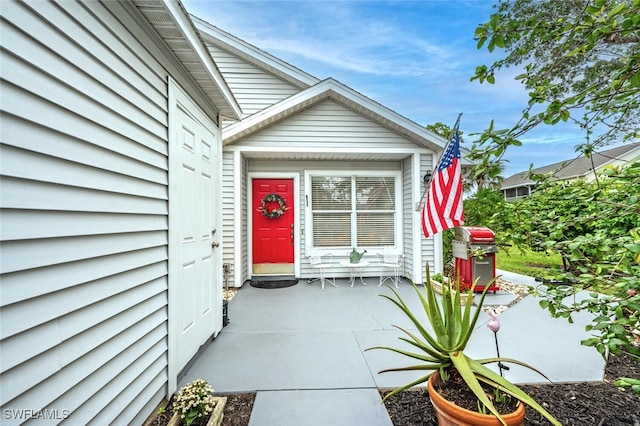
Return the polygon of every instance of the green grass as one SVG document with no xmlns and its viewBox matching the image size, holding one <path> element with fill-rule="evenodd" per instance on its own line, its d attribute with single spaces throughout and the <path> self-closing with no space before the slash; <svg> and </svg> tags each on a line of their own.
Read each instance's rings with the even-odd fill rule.
<svg viewBox="0 0 640 426">
<path fill-rule="evenodd" d="M 535 277 L 540 277 L 548 274 L 549 269 L 554 267 L 561 268 L 562 264 L 561 257 L 557 254 L 549 255 L 543 253 L 528 251 L 522 251 L 512 246 L 507 252 L 501 249 L 496 256 L 496 268 Z"/>
</svg>

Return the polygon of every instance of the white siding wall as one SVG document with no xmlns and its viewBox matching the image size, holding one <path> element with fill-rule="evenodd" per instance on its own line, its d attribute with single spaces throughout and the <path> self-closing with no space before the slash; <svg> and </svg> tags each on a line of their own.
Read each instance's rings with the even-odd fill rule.
<svg viewBox="0 0 640 426">
<path fill-rule="evenodd" d="M 228 280 L 228 286 L 234 286 L 237 271 L 237 265 L 234 266 L 235 240 L 238 227 L 235 222 L 235 205 L 236 199 L 241 196 L 235 193 L 234 180 L 234 170 L 239 167 L 234 164 L 234 152 L 223 152 L 222 190 L 221 188 L 223 209 L 222 214 L 222 236 L 223 258 L 223 264 L 230 264 L 231 268 Z"/>
<path fill-rule="evenodd" d="M 421 282 L 425 282 L 426 280 L 425 266 L 428 261 L 431 271 L 433 274 L 437 267 L 437 258 L 434 247 L 434 241 L 435 237 L 427 238 L 422 237 L 422 230 L 419 228 L 422 250 L 422 263 L 420 267 L 422 277 Z M 424 176 L 427 171 L 433 171 L 433 155 L 429 154 L 422 154 L 420 157 L 420 176 Z M 437 257 L 441 259 L 441 256 Z"/>
<path fill-rule="evenodd" d="M 0 409 L 60 410 L 74 424 L 141 423 L 167 391 L 167 75 L 172 66 L 167 57 L 157 58 L 158 45 L 136 36 L 99 2 L 2 2 L 1 149 L 1 201 L 0 324 L 1 354 Z M 21 423 L 24 419 L 3 417 L 3 424 Z M 110 9 L 122 7 L 114 3 Z"/>
<path fill-rule="evenodd" d="M 248 137 L 241 142 L 243 146 L 270 148 L 276 146 L 280 148 L 287 146 L 313 148 L 329 152 L 333 148 L 339 147 L 356 148 L 365 148 L 371 152 L 392 148 L 399 150 L 415 150 L 417 146 L 413 142 L 383 127 L 376 124 L 369 119 L 357 113 L 334 101 L 325 101 L 311 107 L 285 120 Z"/>
<path fill-rule="evenodd" d="M 249 252 L 248 254 L 249 247 L 247 235 L 249 234 L 248 227 L 249 220 L 248 211 L 248 198 L 243 195 L 241 212 L 242 220 L 242 227 L 244 230 L 242 241 L 242 258 L 241 265 L 237 265 L 242 275 L 239 281 L 241 284 L 249 278 L 249 270 L 248 266 Z M 241 186 L 241 194 L 245 195 L 248 194 L 249 186 L 247 175 L 249 167 L 249 161 L 243 157 L 242 166 L 240 173 L 242 177 Z"/>
<path fill-rule="evenodd" d="M 234 55 L 232 55 L 216 46 L 208 44 L 209 51 L 232 91 L 243 112 L 243 116 L 246 117 L 264 109 L 300 91 L 301 90 L 269 73 L 250 64 Z"/>
<path fill-rule="evenodd" d="M 421 229 L 413 230 L 413 219 L 416 214 L 412 180 L 413 172 L 412 163 L 412 156 L 402 161 L 402 167 L 403 219 L 403 235 L 399 238 L 403 238 L 404 256 L 404 269 L 401 274 L 407 277 L 407 272 L 413 271 L 414 260 L 415 256 L 413 243 L 415 238 L 421 238 Z"/>
<path fill-rule="evenodd" d="M 298 212 L 301 216 L 300 225 L 301 230 L 305 231 L 305 209 L 305 194 L 304 172 L 316 170 L 330 170 L 350 172 L 355 171 L 366 171 L 375 170 L 379 171 L 400 170 L 400 162 L 343 161 L 339 162 L 331 161 L 289 161 L 279 160 L 275 161 L 251 160 L 249 164 L 249 172 L 254 173 L 277 171 L 283 173 L 300 173 L 300 188 Z M 307 279 L 317 275 L 317 271 L 312 268 L 308 258 L 310 254 L 305 251 L 304 242 L 304 235 L 301 235 L 301 241 L 298 250 L 301 263 L 301 269 L 300 278 Z M 349 277 L 349 270 L 340 266 L 339 261 L 348 259 L 351 249 L 346 249 L 341 252 L 333 253 L 334 257 L 333 261 L 336 263 L 335 271 L 338 277 Z M 379 276 L 379 270 L 376 264 L 378 260 L 375 256 L 365 255 L 372 265 L 368 268 L 363 268 L 363 276 Z"/>
<path fill-rule="evenodd" d="M 232 287 L 240 287 L 248 278 L 248 272 L 247 263 L 248 259 L 247 206 L 247 190 L 248 186 L 247 179 L 247 164 L 248 160 L 232 151 L 224 151 L 223 156 L 223 183 L 222 187 L 223 209 L 223 263 L 229 263 L 231 268 L 228 285 Z M 235 178 L 240 178 L 240 191 L 236 191 L 234 184 Z M 240 249 L 240 263 L 235 261 Z M 239 200 L 240 209 L 235 208 Z M 240 247 L 236 244 L 240 240 Z"/>
</svg>

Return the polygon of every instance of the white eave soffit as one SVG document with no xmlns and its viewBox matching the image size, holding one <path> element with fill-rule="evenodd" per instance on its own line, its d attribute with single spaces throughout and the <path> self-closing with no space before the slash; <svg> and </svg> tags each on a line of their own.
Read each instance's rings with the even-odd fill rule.
<svg viewBox="0 0 640 426">
<path fill-rule="evenodd" d="M 132 0 L 136 7 L 144 16 L 180 61 L 184 67 L 218 110 L 223 117 L 234 120 L 238 120 L 243 116 L 239 105 L 206 47 L 184 7 L 179 0 Z"/>
<path fill-rule="evenodd" d="M 359 113 L 384 127 L 404 136 L 422 146 L 436 152 L 442 151 L 447 142 L 444 138 L 429 131 L 425 128 L 385 107 L 329 77 L 317 84 L 278 103 L 223 129 L 223 145 L 229 145 L 249 135 L 257 132 L 300 111 L 320 102 L 326 99 L 332 99 Z"/>
</svg>

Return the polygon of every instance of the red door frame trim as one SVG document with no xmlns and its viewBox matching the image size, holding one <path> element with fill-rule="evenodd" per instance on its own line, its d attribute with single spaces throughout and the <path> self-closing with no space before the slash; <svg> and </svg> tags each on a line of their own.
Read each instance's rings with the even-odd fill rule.
<svg viewBox="0 0 640 426">
<path fill-rule="evenodd" d="M 246 266 L 249 279 L 252 277 L 253 254 L 252 237 L 253 224 L 252 211 L 258 206 L 253 206 L 252 193 L 252 183 L 253 179 L 293 179 L 294 204 L 296 207 L 296 213 L 294 219 L 294 276 L 299 277 L 301 272 L 300 263 L 301 248 L 300 243 L 301 239 L 300 220 L 301 215 L 306 211 L 307 206 L 302 203 L 300 199 L 300 173 L 292 172 L 288 173 L 272 172 L 249 172 L 247 175 L 247 193 L 245 194 L 247 205 L 247 264 Z"/>
</svg>

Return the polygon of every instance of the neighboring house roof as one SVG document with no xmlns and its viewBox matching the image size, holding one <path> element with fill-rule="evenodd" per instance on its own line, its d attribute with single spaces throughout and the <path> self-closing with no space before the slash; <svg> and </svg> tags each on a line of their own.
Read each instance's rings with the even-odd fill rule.
<svg viewBox="0 0 640 426">
<path fill-rule="evenodd" d="M 204 43 L 185 9 L 180 2 L 166 0 L 162 1 L 134 0 L 132 4 L 144 15 L 169 48 L 179 59 L 181 64 L 197 83 L 222 116 L 235 120 L 241 118 L 242 112 L 240 107 L 217 66 L 212 58 L 208 53 Z"/>
<path fill-rule="evenodd" d="M 223 129 L 223 145 L 230 145 L 237 141 L 314 105 L 329 99 L 333 100 L 362 115 L 382 126 L 406 137 L 420 145 L 435 151 L 442 150 L 447 141 L 443 138 L 412 121 L 402 116 L 333 79 L 329 78 L 274 105 Z"/>
<path fill-rule="evenodd" d="M 506 189 L 523 186 L 532 185 L 536 183 L 529 175 L 536 174 L 542 175 L 551 173 L 558 180 L 566 180 L 584 177 L 593 171 L 603 168 L 621 157 L 628 155 L 637 150 L 640 156 L 640 142 L 637 143 L 629 144 L 603 151 L 595 152 L 589 158 L 583 155 L 571 160 L 567 160 L 515 174 L 503 180 L 501 184 L 501 189 Z"/>
</svg>

